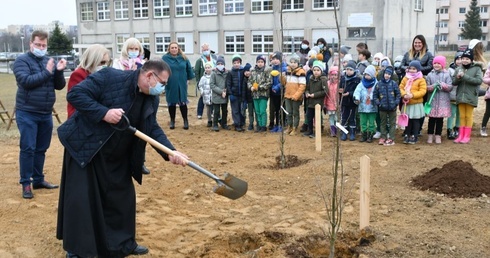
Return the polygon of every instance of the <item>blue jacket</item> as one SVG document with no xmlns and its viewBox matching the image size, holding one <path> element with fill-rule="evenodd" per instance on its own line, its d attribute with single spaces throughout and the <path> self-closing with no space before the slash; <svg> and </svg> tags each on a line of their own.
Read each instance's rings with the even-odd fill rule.
<svg viewBox="0 0 490 258">
<path fill-rule="evenodd" d="M 55 65 L 53 75 L 45 68 L 50 58 L 46 57 L 38 58 L 30 52 L 18 56 L 15 61 L 13 69 L 16 79 L 18 88 L 16 96 L 16 109 L 24 111 L 45 114 L 51 114 L 56 98 L 54 90 L 60 90 L 64 88 L 66 84 L 63 72 L 56 69 L 56 63 Z"/>
<path fill-rule="evenodd" d="M 378 107 L 379 111 L 396 111 L 401 98 L 400 90 L 398 85 L 395 81 L 390 79 L 387 83 L 383 78 L 374 86 L 373 98 L 374 102 Z"/>
<path fill-rule="evenodd" d="M 277 76 L 272 76 L 272 84 L 270 90 L 270 95 L 273 96 L 281 96 L 281 90 L 282 90 L 280 77 L 281 77 L 283 72 L 285 73 L 287 70 L 287 63 L 283 62 L 282 61 L 281 65 L 274 65 L 272 66 L 272 70 L 276 70 L 280 72 L 281 73 Z"/>
<path fill-rule="evenodd" d="M 161 58 L 170 66 L 171 70 L 171 75 L 168 79 L 165 89 L 166 95 L 165 93 L 166 100 L 168 104 L 187 103 L 188 101 L 187 97 L 188 89 L 187 81 L 195 78 L 194 71 L 188 59 L 184 59 L 181 55 L 175 57 L 168 53 Z"/>
<path fill-rule="evenodd" d="M 244 72 L 243 67 L 238 68 L 240 69 L 232 68 L 232 69 L 228 71 L 228 74 L 226 78 L 226 85 L 227 93 L 230 97 L 230 101 L 232 101 L 233 102 L 237 100 L 241 102 L 245 101 L 245 92 L 246 86 L 244 83 Z"/>
<path fill-rule="evenodd" d="M 68 102 L 74 106 L 77 111 L 64 123 L 58 129 L 58 137 L 65 148 L 82 168 L 88 165 L 93 158 L 109 139 L 115 131 L 110 124 L 102 120 L 110 108 L 121 108 L 128 113 L 138 92 L 137 82 L 140 70 L 132 71 L 124 71 L 111 68 L 106 68 L 91 75 L 70 90 L 67 95 Z M 175 149 L 166 136 L 156 120 L 156 115 L 159 103 L 159 96 L 147 96 L 143 105 L 143 115 L 140 125 L 134 125 L 138 130 L 171 149 Z M 138 138 L 131 154 L 131 167 L 135 180 L 141 184 L 141 168 L 143 164 L 146 142 Z M 156 149 L 164 159 L 168 161 L 168 155 Z"/>
<path fill-rule="evenodd" d="M 349 96 L 341 97 L 341 105 L 343 106 L 354 107 L 358 106 L 354 103 L 353 95 L 355 90 L 357 86 L 360 82 L 360 79 L 356 72 L 352 77 L 348 77 L 347 75 L 343 75 L 341 78 L 340 82 L 339 87 L 343 89 L 345 93 L 349 92 Z"/>
</svg>

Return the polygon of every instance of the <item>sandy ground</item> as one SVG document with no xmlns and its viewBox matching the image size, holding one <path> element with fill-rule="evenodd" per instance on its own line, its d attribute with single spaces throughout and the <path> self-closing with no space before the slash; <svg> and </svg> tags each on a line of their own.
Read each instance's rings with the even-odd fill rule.
<svg viewBox="0 0 490 258">
<path fill-rule="evenodd" d="M 211 192 L 215 182 L 189 167 L 183 168 L 166 163 L 151 148 L 147 148 L 147 167 L 152 171 L 137 188 L 137 242 L 150 248 L 150 252 L 146 257 L 328 257 L 328 243 L 323 232 L 327 231 L 326 209 L 320 191 L 331 193 L 332 179 L 333 145 L 336 138 L 322 136 L 322 152 L 315 151 L 314 140 L 300 136 L 286 136 L 285 154 L 297 156 L 305 164 L 287 169 L 275 169 L 276 157 L 280 154 L 279 134 L 228 131 L 212 132 L 206 127 L 206 120 L 197 120 L 195 113 L 196 98 L 191 97 L 190 130 L 182 130 L 182 120 L 178 117 L 175 130 L 168 130 L 168 114 L 165 108 L 161 108 L 158 119 L 168 136 L 178 149 L 188 154 L 191 160 L 220 176 L 227 171 L 249 183 L 249 191 L 244 197 L 233 201 Z M 473 137 L 470 145 L 455 144 L 445 139 L 440 146 L 425 144 L 426 136 L 416 145 L 403 145 L 398 131 L 396 145 L 389 147 L 379 146 L 375 143 L 341 142 L 341 150 L 346 180 L 343 218 L 338 247 L 338 257 L 490 257 L 490 199 L 485 195 L 474 198 L 450 198 L 442 194 L 418 190 L 410 185 L 413 178 L 454 160 L 464 160 L 482 175 L 490 176 L 489 139 L 477 136 L 484 107 L 483 101 L 475 114 L 477 125 L 473 130 Z M 0 257 L 64 257 L 62 242 L 54 238 L 59 190 L 35 190 L 33 200 L 22 200 L 18 171 L 18 134 L 15 126 L 7 132 L 5 124 L 0 123 L 1 139 L 0 158 L 0 174 L 3 179 L 0 189 L 3 195 L 0 205 L 0 226 L 2 233 L 0 240 Z M 360 157 L 366 155 L 370 158 L 371 183 L 370 202 L 370 238 L 361 238 L 359 227 L 359 199 Z M 46 179 L 54 183 L 60 183 L 62 147 L 55 133 L 47 155 L 45 167 Z M 64 97 L 59 97 L 56 106 L 63 121 L 66 116 Z"/>
</svg>

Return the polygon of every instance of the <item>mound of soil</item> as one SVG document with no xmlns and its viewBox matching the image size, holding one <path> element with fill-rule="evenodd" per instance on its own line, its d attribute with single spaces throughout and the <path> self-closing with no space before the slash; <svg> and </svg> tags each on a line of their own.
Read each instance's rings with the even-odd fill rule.
<svg viewBox="0 0 490 258">
<path fill-rule="evenodd" d="M 459 160 L 455 160 L 443 165 L 442 168 L 433 168 L 427 173 L 413 178 L 412 185 L 421 190 L 429 190 L 435 192 L 440 193 L 452 198 L 470 198 L 479 197 L 483 194 L 490 194 L 490 177 L 483 175 L 476 171 L 470 163 Z"/>
</svg>

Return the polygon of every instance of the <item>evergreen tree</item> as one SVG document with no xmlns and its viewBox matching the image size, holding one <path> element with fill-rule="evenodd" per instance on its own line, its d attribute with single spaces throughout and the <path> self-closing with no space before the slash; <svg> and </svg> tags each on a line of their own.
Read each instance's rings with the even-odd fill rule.
<svg viewBox="0 0 490 258">
<path fill-rule="evenodd" d="M 469 10 L 465 15 L 466 19 L 465 20 L 464 28 L 462 28 L 462 33 L 459 35 L 467 39 L 481 39 L 482 35 L 482 31 L 480 25 L 480 7 L 477 6 L 477 0 L 472 0 L 470 4 Z"/>
<path fill-rule="evenodd" d="M 50 55 L 55 55 L 70 54 L 73 44 L 72 40 L 68 38 L 66 34 L 62 32 L 57 22 L 54 29 L 49 37 L 48 44 L 48 51 Z"/>
</svg>

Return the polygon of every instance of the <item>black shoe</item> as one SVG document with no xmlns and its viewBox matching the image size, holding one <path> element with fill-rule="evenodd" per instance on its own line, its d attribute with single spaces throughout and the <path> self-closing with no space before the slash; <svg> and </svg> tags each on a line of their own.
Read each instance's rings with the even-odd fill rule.
<svg viewBox="0 0 490 258">
<path fill-rule="evenodd" d="M 227 125 L 222 125 L 222 127 L 221 125 L 222 129 L 226 130 L 230 130 L 230 127 Z"/>
<path fill-rule="evenodd" d="M 174 128 L 175 130 L 175 121 L 170 121 L 170 125 L 169 128 L 173 130 Z"/>
<path fill-rule="evenodd" d="M 240 126 L 238 126 L 234 129 L 238 132 L 243 132 L 244 131 L 242 127 Z"/>
<path fill-rule="evenodd" d="M 59 187 L 58 185 L 50 184 L 49 182 L 45 181 L 42 182 L 37 184 L 33 184 L 33 189 L 43 189 L 41 188 L 48 189 L 54 189 Z"/>
<path fill-rule="evenodd" d="M 254 126 L 251 124 L 250 124 L 247 129 L 249 131 L 253 131 L 254 130 Z"/>
<path fill-rule="evenodd" d="M 66 258 L 81 258 L 81 257 L 75 254 L 67 252 L 66 254 Z"/>
<path fill-rule="evenodd" d="M 143 255 L 148 253 L 149 251 L 149 249 L 147 247 L 139 245 L 137 245 L 137 247 L 129 254 L 134 255 Z"/>
<path fill-rule="evenodd" d="M 189 128 L 189 124 L 187 118 L 185 121 L 184 119 L 184 124 L 183 128 L 184 130 L 188 130 Z"/>
<path fill-rule="evenodd" d="M 212 122 L 210 121 L 207 122 L 207 127 L 212 127 Z"/>
<path fill-rule="evenodd" d="M 144 165 L 142 167 L 142 174 L 148 175 L 149 173 L 150 175 L 150 172 L 148 168 Z"/>
<path fill-rule="evenodd" d="M 300 132 L 306 132 L 308 128 L 308 125 L 307 124 L 303 124 L 301 127 Z"/>
<path fill-rule="evenodd" d="M 31 186 L 29 185 L 25 186 L 23 186 L 22 191 L 23 189 L 22 197 L 25 199 L 31 199 L 33 198 L 33 194 L 31 188 Z"/>
</svg>

